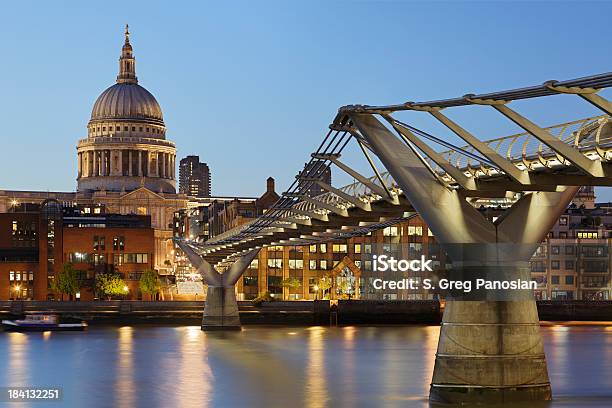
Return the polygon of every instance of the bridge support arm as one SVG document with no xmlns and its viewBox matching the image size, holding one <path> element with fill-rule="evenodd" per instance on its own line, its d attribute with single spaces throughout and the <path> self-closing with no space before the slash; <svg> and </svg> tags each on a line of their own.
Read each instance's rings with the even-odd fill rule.
<svg viewBox="0 0 612 408">
<path fill-rule="evenodd" d="M 494 223 L 486 219 L 458 193 L 448 189 L 437 181 L 414 153 L 371 114 L 350 113 L 352 121 L 402 189 L 407 198 L 429 226 L 452 262 L 450 274 L 473 281 L 476 277 L 512 281 L 516 279 L 530 280 L 529 259 L 547 232 L 567 206 L 578 188 L 570 187 L 561 192 L 536 192 L 526 194 L 506 212 L 505 217 Z M 505 293 L 480 293 L 479 297 L 447 298 L 430 391 L 430 400 L 447 403 L 471 403 L 487 405 L 495 403 L 546 400 L 551 399 L 551 391 L 535 302 L 530 291 L 525 291 L 514 297 Z"/>
</svg>

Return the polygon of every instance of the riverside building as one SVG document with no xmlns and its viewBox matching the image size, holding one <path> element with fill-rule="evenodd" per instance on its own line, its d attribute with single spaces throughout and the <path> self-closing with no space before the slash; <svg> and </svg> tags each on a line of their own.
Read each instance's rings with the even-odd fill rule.
<svg viewBox="0 0 612 408">
<path fill-rule="evenodd" d="M 80 300 L 92 300 L 95 295 L 93 290 L 96 276 L 103 273 L 119 274 L 125 282 L 127 287 L 123 297 L 127 299 L 142 299 L 138 283 L 143 272 L 154 268 L 155 235 L 149 215 L 130 215 L 108 214 L 104 206 L 77 206 L 63 207 L 58 200 L 48 199 L 39 204 L 24 203 L 14 206 L 9 213 L 0 213 L 0 300 L 55 300 L 59 296 L 51 290 L 53 280 L 64 264 L 71 263 L 79 272 L 82 285 L 78 295 Z"/>
<path fill-rule="evenodd" d="M 447 268 L 445 255 L 438 250 L 435 238 L 422 219 L 416 215 L 402 222 L 364 236 L 306 246 L 272 246 L 262 249 L 236 285 L 238 299 L 251 299 L 264 292 L 269 292 L 275 297 L 292 300 L 328 297 L 332 299 L 344 298 L 361 299 L 430 299 L 437 295 L 425 291 L 405 290 L 373 290 L 372 282 L 376 279 L 389 279 L 388 272 L 377 272 L 373 270 L 372 253 L 395 253 L 398 259 L 418 259 L 423 256 L 432 260 L 433 271 Z M 592 188 L 584 188 L 576 197 L 573 203 L 560 218 L 533 255 L 530 264 L 533 279 L 538 284 L 534 295 L 541 300 L 610 300 L 612 293 L 611 277 L 612 215 L 612 204 L 596 204 Z M 413 278 L 418 282 L 426 276 L 411 271 L 405 275 L 397 275 L 396 279 Z M 332 287 L 324 290 L 319 286 L 323 277 L 331 277 Z M 499 216 L 501 209 L 486 209 L 484 215 L 491 218 Z"/>
</svg>

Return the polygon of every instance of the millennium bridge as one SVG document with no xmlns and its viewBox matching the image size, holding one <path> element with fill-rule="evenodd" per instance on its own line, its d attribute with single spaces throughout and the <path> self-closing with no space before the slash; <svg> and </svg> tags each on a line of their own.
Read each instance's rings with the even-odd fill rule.
<svg viewBox="0 0 612 408">
<path fill-rule="evenodd" d="M 203 242 L 176 240 L 209 287 L 202 325 L 202 330 L 223 330 L 240 328 L 234 285 L 261 248 L 272 245 L 303 245 L 359 235 L 394 224 L 415 213 L 420 214 L 452 261 L 452 268 L 465 275 L 498 274 L 508 279 L 529 278 L 529 259 L 581 186 L 612 186 L 612 103 L 597 93 L 612 85 L 612 72 L 573 80 L 553 81 L 525 88 L 425 102 L 410 102 L 385 106 L 350 105 L 340 108 L 320 146 L 310 156 L 308 164 L 274 206 L 259 218 Z M 443 318 L 430 392 L 430 400 L 450 402 L 488 402 L 546 400 L 552 398 L 535 301 L 530 298 L 507 299 L 485 297 L 472 300 L 447 300 Z M 513 101 L 548 97 L 560 94 L 581 99 L 597 108 L 600 116 L 576 118 L 567 112 L 568 122 L 544 128 L 510 106 Z M 524 132 L 483 142 L 444 113 L 455 107 L 485 106 L 517 125 Z M 415 111 L 430 115 L 466 143 L 458 146 L 395 118 L 401 111 Z M 330 166 L 345 173 L 356 181 L 344 187 L 331 186 L 319 177 Z M 354 147 L 372 171 L 372 178 L 362 174 L 342 159 L 348 146 Z M 505 212 L 493 221 L 486 218 L 477 207 L 504 202 Z M 307 193 L 312 185 L 318 185 L 325 193 L 311 198 Z"/>
</svg>

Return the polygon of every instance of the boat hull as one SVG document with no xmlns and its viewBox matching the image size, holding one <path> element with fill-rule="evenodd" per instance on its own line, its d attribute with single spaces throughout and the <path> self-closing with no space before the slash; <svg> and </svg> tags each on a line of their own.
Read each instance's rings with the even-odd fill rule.
<svg viewBox="0 0 612 408">
<path fill-rule="evenodd" d="M 38 324 L 34 325 L 30 324 L 22 324 L 2 321 L 2 325 L 5 331 L 26 332 L 33 332 L 56 331 L 82 331 L 87 328 L 87 324 L 78 323 L 74 324 L 47 324 L 49 325 Z"/>
</svg>

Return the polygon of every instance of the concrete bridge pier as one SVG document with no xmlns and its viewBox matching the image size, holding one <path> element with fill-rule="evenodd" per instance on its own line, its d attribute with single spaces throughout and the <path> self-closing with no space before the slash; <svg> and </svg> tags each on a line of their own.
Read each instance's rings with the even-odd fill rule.
<svg viewBox="0 0 612 408">
<path fill-rule="evenodd" d="M 179 246 L 187 256 L 192 264 L 202 276 L 204 281 L 208 286 L 202 322 L 201 329 L 205 331 L 217 331 L 240 330 L 241 326 L 237 301 L 235 291 L 235 284 L 254 258 L 258 255 L 259 250 L 253 250 L 238 258 L 227 270 L 222 273 L 218 272 L 215 268 L 202 258 L 196 251 L 183 241 L 176 241 Z"/>
<path fill-rule="evenodd" d="M 486 219 L 475 207 L 468 203 L 460 190 L 450 188 L 441 182 L 419 156 L 423 153 L 398 138 L 371 113 L 348 113 L 352 124 L 391 174 L 415 209 L 424 219 L 453 262 L 450 278 L 472 279 L 480 277 L 502 280 L 521 278 L 530 280 L 529 260 L 544 237 L 570 202 L 579 187 L 560 187 L 551 192 L 536 191 L 536 185 L 531 188 L 495 222 Z M 468 295 L 459 294 L 455 299 L 447 302 L 443 318 L 430 391 L 430 400 L 448 403 L 467 403 L 486 404 L 513 401 L 551 400 L 551 392 L 536 306 L 530 291 L 519 291 L 513 294 L 508 291 L 487 291 Z M 505 158 L 493 157 L 499 162 Z"/>
</svg>

